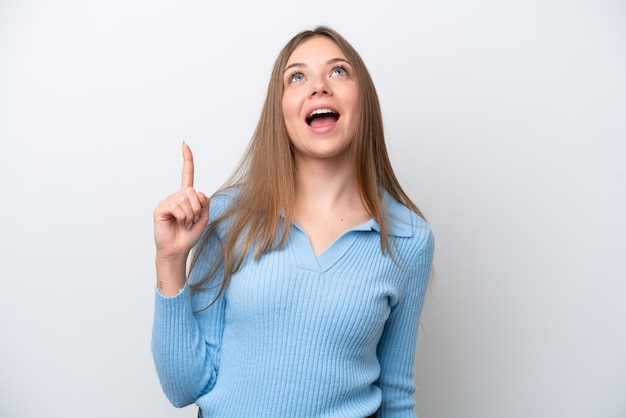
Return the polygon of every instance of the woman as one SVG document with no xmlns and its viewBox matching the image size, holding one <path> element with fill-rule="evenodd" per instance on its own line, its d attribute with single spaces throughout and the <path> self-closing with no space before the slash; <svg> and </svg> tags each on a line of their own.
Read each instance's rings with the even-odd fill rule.
<svg viewBox="0 0 626 418">
<path fill-rule="evenodd" d="M 386 150 L 378 98 L 370 76 L 358 53 L 342 36 L 327 27 L 300 33 L 290 40 L 276 59 L 260 120 L 240 167 L 225 186 L 210 198 L 193 189 L 193 160 L 190 148 L 183 143 L 184 168 L 181 190 L 161 202 L 154 212 L 156 249 L 157 288 L 152 350 L 162 387 L 175 407 L 196 403 L 205 417 L 389 417 L 414 416 L 413 371 L 419 318 L 430 273 L 433 254 L 433 238 L 429 227 L 402 189 L 393 173 Z M 186 277 L 187 256 L 194 247 L 190 276 Z"/>
</svg>

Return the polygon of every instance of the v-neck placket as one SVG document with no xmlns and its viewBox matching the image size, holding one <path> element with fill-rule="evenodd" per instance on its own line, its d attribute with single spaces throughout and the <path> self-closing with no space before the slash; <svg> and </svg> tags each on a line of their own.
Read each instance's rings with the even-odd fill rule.
<svg viewBox="0 0 626 418">
<path fill-rule="evenodd" d="M 357 232 L 375 230 L 377 225 L 375 219 L 371 219 L 362 224 L 345 231 L 323 251 L 320 255 L 316 256 L 311 242 L 307 233 L 294 222 L 291 232 L 294 236 L 296 246 L 295 251 L 299 267 L 311 271 L 319 273 L 323 273 L 330 269 L 338 260 L 342 258 L 358 237 Z"/>
</svg>

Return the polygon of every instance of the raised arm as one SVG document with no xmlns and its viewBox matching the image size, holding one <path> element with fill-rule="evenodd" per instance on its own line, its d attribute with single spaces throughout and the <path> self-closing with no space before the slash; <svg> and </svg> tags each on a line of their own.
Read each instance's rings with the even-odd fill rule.
<svg viewBox="0 0 626 418">
<path fill-rule="evenodd" d="M 172 404 L 179 407 L 195 402 L 201 395 L 212 388 L 216 379 L 223 324 L 223 301 L 198 314 L 203 316 L 200 321 L 194 313 L 193 303 L 199 298 L 201 308 L 211 302 L 201 303 L 204 299 L 213 297 L 206 291 L 192 299 L 190 289 L 186 284 L 186 263 L 188 255 L 203 233 L 209 218 L 209 198 L 193 189 L 194 175 L 193 157 L 189 147 L 183 143 L 183 170 L 180 190 L 163 200 L 154 211 L 154 235 L 156 247 L 156 266 L 158 291 L 155 295 L 155 310 L 152 339 L 152 352 L 157 373 L 164 392 Z M 194 274 L 202 274 L 203 268 L 197 268 Z M 219 198 L 213 209 L 220 207 Z"/>
<path fill-rule="evenodd" d="M 184 141 L 182 146 L 183 160 L 183 170 L 180 190 L 161 201 L 154 211 L 154 236 L 156 247 L 156 259 L 157 285 L 160 292 L 166 296 L 172 296 L 178 293 L 185 283 L 186 277 L 186 262 L 190 251 L 198 241 L 209 220 L 209 198 L 204 194 L 193 189 L 194 177 L 194 166 L 193 155 L 189 146 Z"/>
</svg>

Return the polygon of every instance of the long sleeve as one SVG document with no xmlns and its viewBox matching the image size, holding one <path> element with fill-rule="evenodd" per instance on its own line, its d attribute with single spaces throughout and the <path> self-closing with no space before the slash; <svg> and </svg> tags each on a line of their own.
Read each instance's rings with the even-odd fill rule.
<svg viewBox="0 0 626 418">
<path fill-rule="evenodd" d="M 152 352 L 158 376 L 165 394 L 174 406 L 181 407 L 192 403 L 213 387 L 216 379 L 219 362 L 219 351 L 221 335 L 223 327 L 223 301 L 219 300 L 210 308 L 200 314 L 205 317 L 203 322 L 212 326 L 202 331 L 193 310 L 189 287 L 185 286 L 178 295 L 171 297 L 164 297 L 156 290 L 155 311 L 153 327 Z"/>
<path fill-rule="evenodd" d="M 155 288 L 155 305 L 152 338 L 152 352 L 155 365 L 161 385 L 167 397 L 174 406 L 181 407 L 192 403 L 213 388 L 217 378 L 224 325 L 224 315 L 225 297 L 221 297 L 207 309 L 217 294 L 219 283 L 208 290 L 191 294 L 188 283 L 197 283 L 206 272 L 214 251 L 218 251 L 221 247 L 219 236 L 215 234 L 209 238 L 211 240 L 199 258 L 184 288 L 174 297 L 164 297 Z M 211 200 L 211 218 L 215 217 L 225 208 L 226 200 L 221 198 Z M 218 277 L 224 272 L 219 271 Z"/>
<path fill-rule="evenodd" d="M 381 368 L 381 372 L 378 382 L 382 392 L 382 404 L 377 416 L 398 418 L 403 417 L 415 417 L 413 394 L 415 390 L 413 374 L 420 316 L 430 275 L 434 250 L 434 240 L 430 229 L 424 229 L 422 242 L 417 251 L 414 260 L 409 267 L 409 274 L 406 280 L 404 291 L 393 308 L 388 319 L 377 351 Z"/>
</svg>

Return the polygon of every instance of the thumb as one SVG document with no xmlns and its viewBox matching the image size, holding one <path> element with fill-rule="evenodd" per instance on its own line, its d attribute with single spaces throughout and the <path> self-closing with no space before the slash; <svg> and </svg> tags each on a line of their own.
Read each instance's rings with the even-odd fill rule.
<svg viewBox="0 0 626 418">
<path fill-rule="evenodd" d="M 204 209 L 208 209 L 210 204 L 210 199 L 204 193 L 200 192 L 198 192 L 198 198 L 202 208 Z"/>
<path fill-rule="evenodd" d="M 206 219 L 207 224 L 208 222 L 209 215 L 210 199 L 204 193 L 200 192 L 198 192 L 197 196 L 202 209 L 201 213 L 200 214 L 200 219 L 202 220 Z"/>
</svg>

